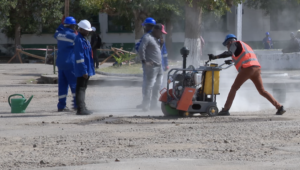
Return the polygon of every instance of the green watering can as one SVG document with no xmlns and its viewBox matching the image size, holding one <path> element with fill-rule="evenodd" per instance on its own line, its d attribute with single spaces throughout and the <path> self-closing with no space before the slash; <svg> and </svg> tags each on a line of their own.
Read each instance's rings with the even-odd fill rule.
<svg viewBox="0 0 300 170">
<path fill-rule="evenodd" d="M 25 113 L 25 111 L 30 102 L 33 97 L 33 95 L 26 101 L 25 97 L 23 95 L 19 94 L 14 94 L 10 96 L 9 95 L 8 102 L 11 107 L 11 113 Z M 12 99 L 10 98 L 14 96 L 20 96 L 23 98 L 14 98 Z"/>
</svg>

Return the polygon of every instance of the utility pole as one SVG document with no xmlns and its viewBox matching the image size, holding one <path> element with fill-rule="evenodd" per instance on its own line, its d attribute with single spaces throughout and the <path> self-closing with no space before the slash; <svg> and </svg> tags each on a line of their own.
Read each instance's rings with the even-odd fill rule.
<svg viewBox="0 0 300 170">
<path fill-rule="evenodd" d="M 64 13 L 65 17 L 68 17 L 69 15 L 69 4 L 70 0 L 65 0 L 65 8 Z"/>
<path fill-rule="evenodd" d="M 242 40 L 242 21 L 243 9 L 242 9 L 243 7 L 242 2 L 240 5 L 239 3 L 237 7 L 236 18 L 236 35 L 238 40 Z"/>
</svg>

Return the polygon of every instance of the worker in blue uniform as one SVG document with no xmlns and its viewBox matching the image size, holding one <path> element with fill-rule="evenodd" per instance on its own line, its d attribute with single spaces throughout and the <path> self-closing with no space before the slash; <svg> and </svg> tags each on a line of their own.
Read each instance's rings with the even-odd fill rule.
<svg viewBox="0 0 300 170">
<path fill-rule="evenodd" d="M 163 41 L 161 48 L 162 65 L 163 72 L 164 70 L 165 72 L 169 69 L 168 62 L 168 55 L 165 43 Z M 166 76 L 162 76 L 163 78 L 161 86 L 161 91 L 164 87 L 165 89 L 165 87 L 167 83 L 167 79 L 169 79 L 164 77 Z M 164 40 L 162 39 L 161 39 L 160 42 Z"/>
<path fill-rule="evenodd" d="M 76 99 L 78 106 L 77 113 L 75 114 L 80 115 L 88 115 L 92 114 L 92 111 L 88 110 L 85 103 L 85 96 L 89 78 L 95 74 L 94 61 L 92 57 L 92 48 L 90 43 L 87 38 L 87 37 L 92 30 L 90 22 L 87 20 L 83 20 L 78 23 L 78 32 L 79 32 L 75 40 L 75 45 L 74 50 L 76 63 L 75 66 L 75 74 L 77 78 L 76 95 Z"/>
<path fill-rule="evenodd" d="M 272 40 L 270 36 L 270 33 L 268 32 L 266 32 L 266 36 L 263 40 L 264 49 L 272 49 L 273 48 L 273 44 Z"/>
<path fill-rule="evenodd" d="M 59 101 L 57 106 L 58 108 L 58 112 L 67 111 L 69 111 L 68 106 L 67 108 L 66 103 L 68 92 L 69 87 L 70 87 L 73 97 L 73 109 L 77 109 L 77 106 L 75 98 L 76 86 L 76 77 L 74 71 L 75 60 L 74 55 L 73 48 L 74 50 L 74 41 L 76 36 L 75 31 L 76 25 L 76 21 L 73 17 L 69 16 L 64 19 L 63 24 L 60 25 L 57 29 L 54 35 L 54 38 L 57 39 L 57 44 L 58 50 L 57 55 L 56 64 L 58 68 L 58 95 Z"/>
</svg>

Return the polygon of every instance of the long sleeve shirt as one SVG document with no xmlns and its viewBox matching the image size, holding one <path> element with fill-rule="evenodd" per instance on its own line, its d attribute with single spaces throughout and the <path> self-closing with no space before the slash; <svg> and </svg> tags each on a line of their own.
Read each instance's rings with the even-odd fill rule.
<svg viewBox="0 0 300 170">
<path fill-rule="evenodd" d="M 75 65 L 74 58 L 74 51 L 73 53 L 74 47 L 74 42 L 76 35 L 74 30 L 65 27 L 61 24 L 56 30 L 54 37 L 57 41 L 57 45 L 58 49 L 56 63 L 57 67 L 61 70 L 70 70 L 74 69 L 74 63 Z"/>
<path fill-rule="evenodd" d="M 166 70 L 167 65 L 168 67 L 168 55 L 165 43 L 162 45 L 161 51 L 162 61 L 162 67 L 165 72 Z"/>
<path fill-rule="evenodd" d="M 144 35 L 143 39 L 140 44 L 138 51 L 139 56 L 142 62 L 144 60 L 148 62 L 152 62 L 156 64 L 157 65 L 161 65 L 161 54 L 160 45 L 157 39 L 156 39 L 150 34 L 148 33 Z"/>
<path fill-rule="evenodd" d="M 242 47 L 241 44 L 235 42 L 233 43 L 232 43 L 228 51 L 226 51 L 221 54 L 217 55 L 219 59 L 220 58 L 224 58 L 231 57 L 234 55 L 235 56 L 239 56 L 242 51 Z"/>
<path fill-rule="evenodd" d="M 94 64 L 94 62 L 92 56 L 92 51 L 91 46 L 88 40 L 83 36 L 82 36 L 79 32 L 75 40 L 75 44 L 74 51 L 76 64 L 75 65 L 75 73 L 76 77 L 81 77 L 86 74 L 89 76 L 95 75 Z"/>
<path fill-rule="evenodd" d="M 273 43 L 271 38 L 269 37 L 265 37 L 263 40 L 264 49 L 272 49 L 273 47 Z"/>
</svg>

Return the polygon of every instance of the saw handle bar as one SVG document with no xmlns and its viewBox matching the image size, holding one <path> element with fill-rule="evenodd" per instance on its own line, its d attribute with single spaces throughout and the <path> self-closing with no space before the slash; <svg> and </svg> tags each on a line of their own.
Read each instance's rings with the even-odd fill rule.
<svg viewBox="0 0 300 170">
<path fill-rule="evenodd" d="M 225 60 L 225 62 L 219 66 L 215 68 L 220 68 L 220 70 L 225 69 L 227 69 L 235 64 L 233 62 L 232 60 Z M 208 68 L 209 66 L 208 67 L 208 62 L 209 62 L 211 61 L 209 60 L 205 62 L 205 64 Z M 226 64 L 229 66 L 225 67 L 221 67 L 224 66 Z"/>
</svg>

